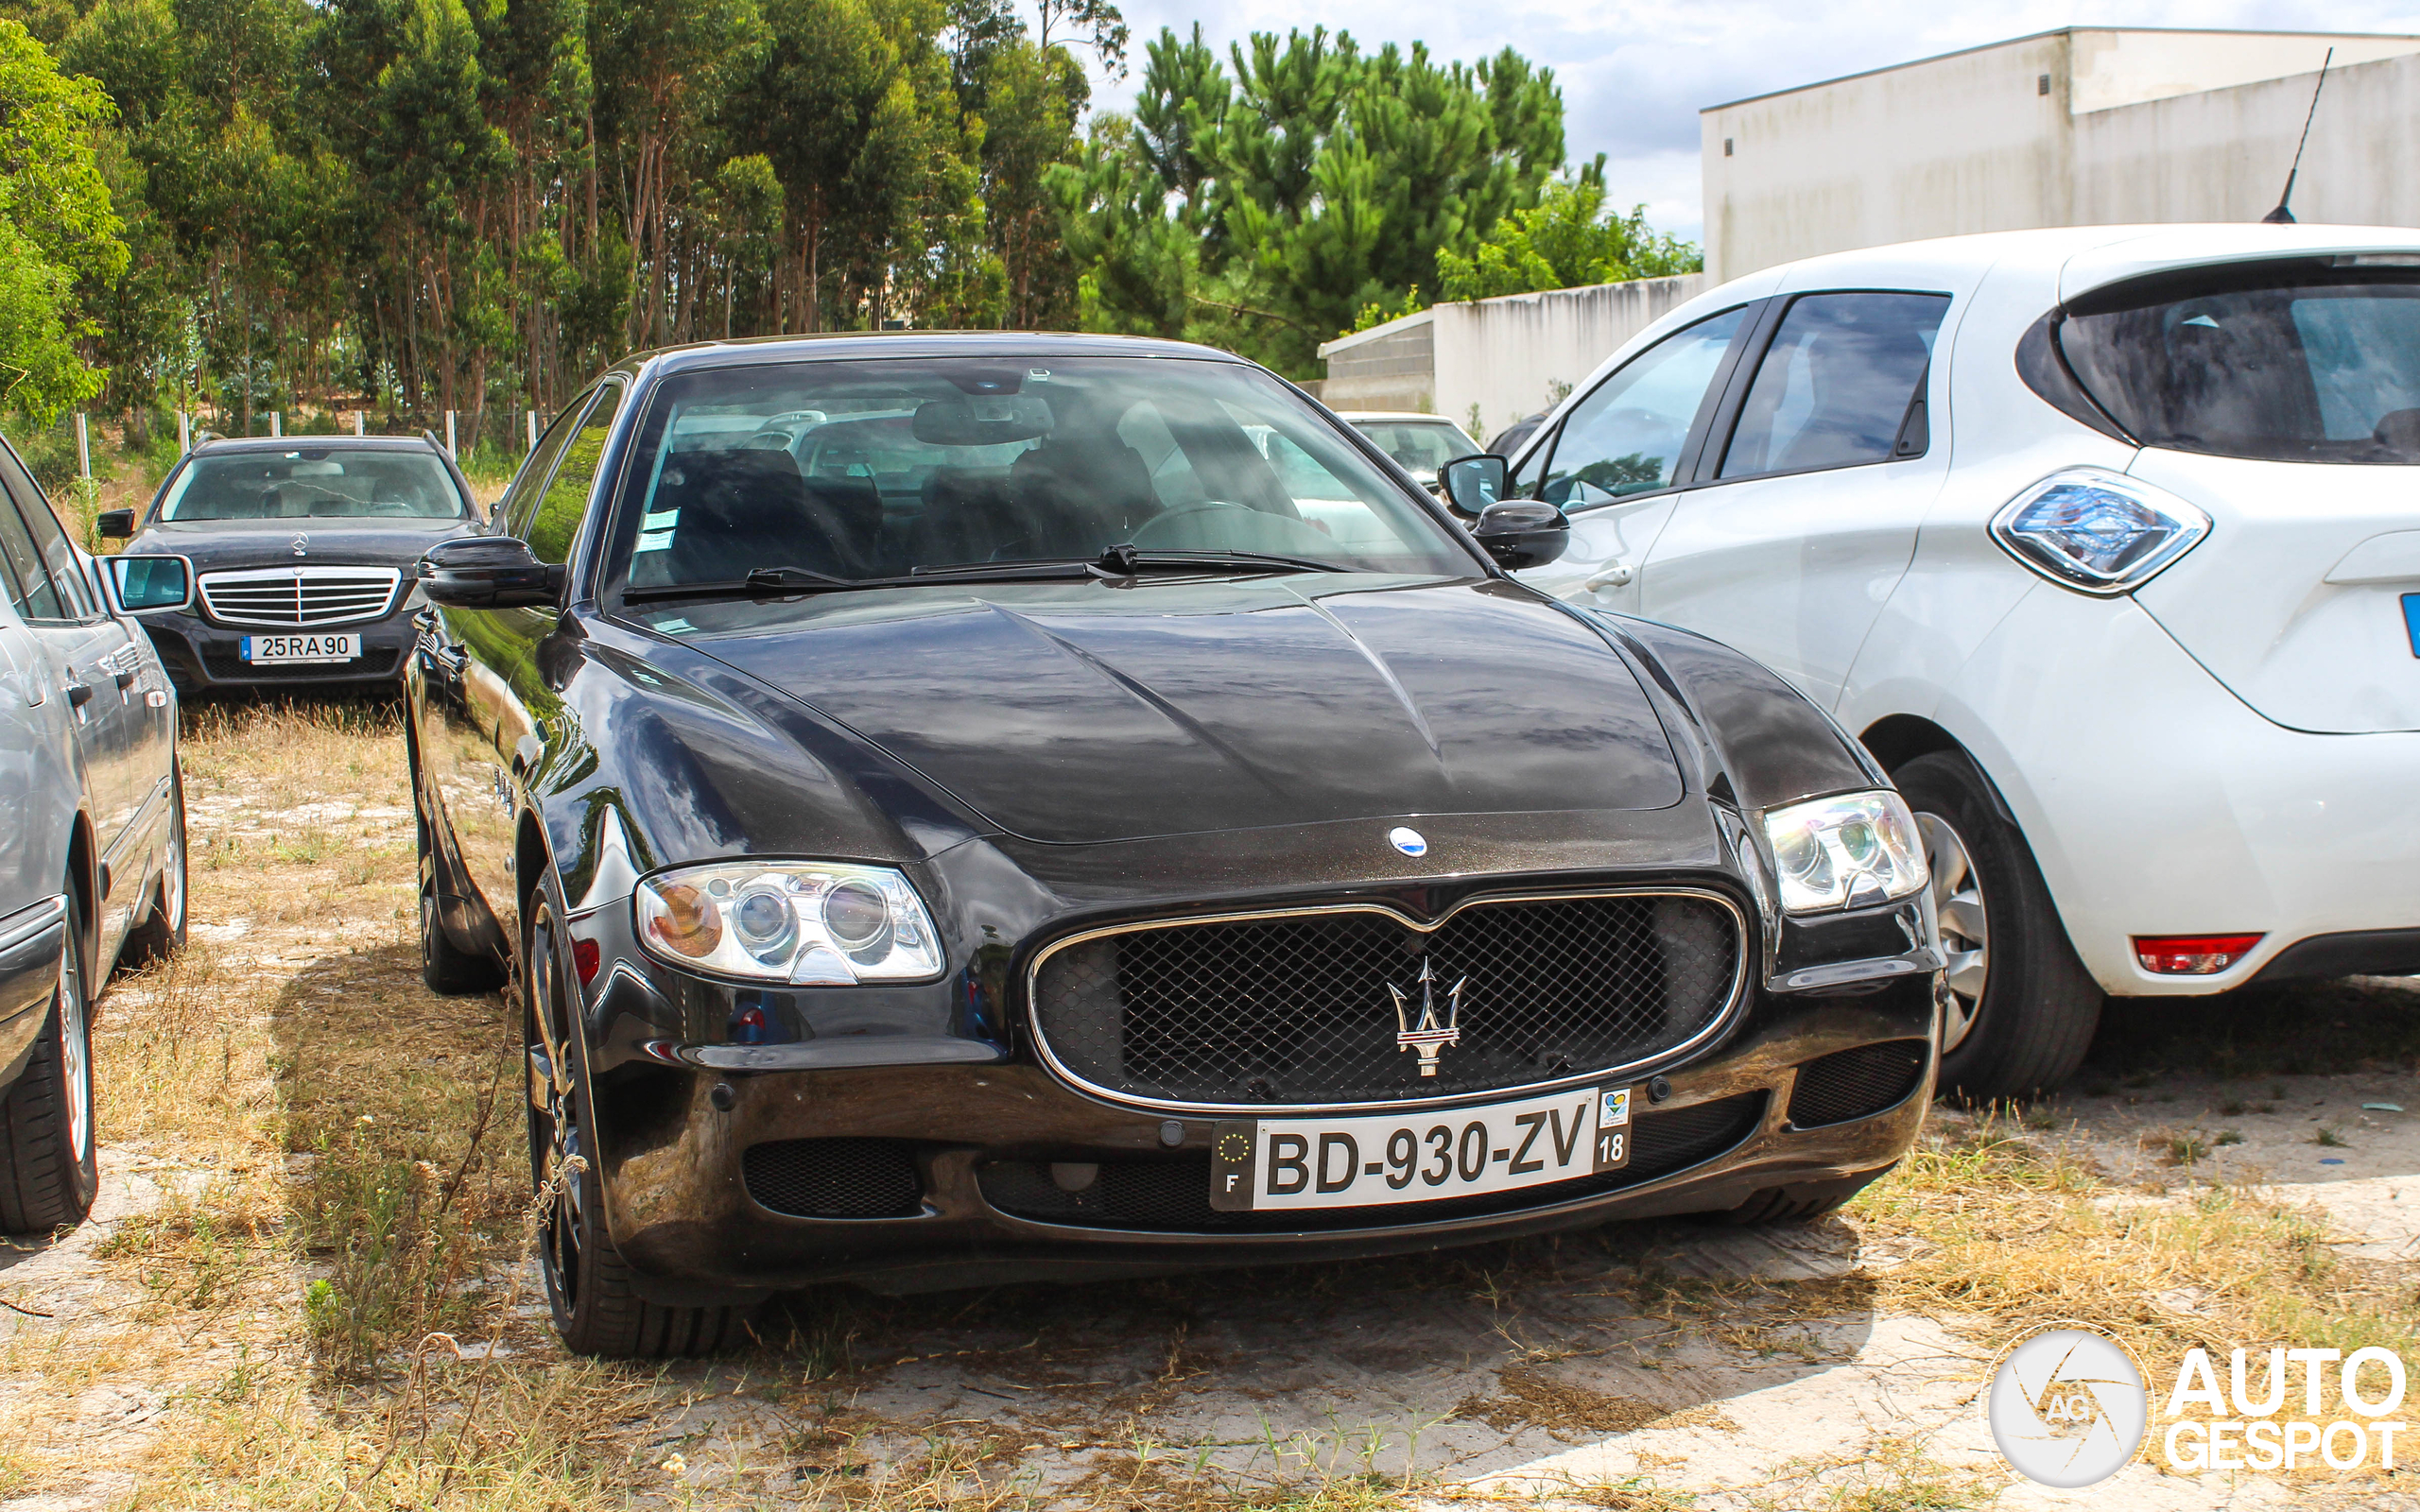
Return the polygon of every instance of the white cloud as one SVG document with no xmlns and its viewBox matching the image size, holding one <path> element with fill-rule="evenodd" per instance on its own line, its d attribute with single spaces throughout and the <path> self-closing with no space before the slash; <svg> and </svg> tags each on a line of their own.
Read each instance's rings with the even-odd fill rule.
<svg viewBox="0 0 2420 1512">
<path fill-rule="evenodd" d="M 1697 112 L 1705 106 L 2069 25 L 2420 32 L 2420 4 L 2362 0 L 2119 0 L 2081 15 L 2049 0 L 2000 5 L 1889 0 L 1853 6 L 1795 4 L 1786 0 L 1517 0 L 1495 6 L 1437 0 L 1335 0 L 1314 11 L 1270 0 L 1130 0 L 1124 9 L 1133 32 L 1132 71 L 1123 83 L 1097 77 L 1097 105 L 1119 109 L 1131 101 L 1148 41 L 1165 25 L 1184 32 L 1200 20 L 1206 38 L 1221 48 L 1255 30 L 1285 31 L 1316 24 L 1350 32 L 1363 48 L 1424 40 L 1440 58 L 1476 60 L 1508 45 L 1554 71 L 1565 95 L 1567 146 L 1575 161 L 1607 152 L 1613 198 L 1620 205 L 1645 201 L 1656 228 L 1696 238 L 1701 224 Z"/>
</svg>

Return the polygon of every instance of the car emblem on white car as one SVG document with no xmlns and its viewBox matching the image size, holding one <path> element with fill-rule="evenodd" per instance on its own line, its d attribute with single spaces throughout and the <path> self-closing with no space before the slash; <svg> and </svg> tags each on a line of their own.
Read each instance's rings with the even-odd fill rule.
<svg viewBox="0 0 2420 1512">
<path fill-rule="evenodd" d="M 293 557 L 302 558 L 307 555 L 308 537 L 306 533 L 299 532 L 293 536 L 290 543 Z"/>
<path fill-rule="evenodd" d="M 1427 848 L 1427 842 L 1420 833 L 1407 827 L 1395 827 L 1389 832 L 1388 839 L 1394 848 L 1407 856 L 1417 857 L 1424 855 Z"/>
<path fill-rule="evenodd" d="M 1425 956 L 1416 984 L 1420 991 L 1420 1009 L 1416 1025 L 1410 1017 L 1409 997 L 1392 984 L 1388 985 L 1397 1011 L 1399 1031 L 1396 1037 L 1399 1050 L 1415 1050 L 1420 1057 L 1420 1074 L 1425 1077 L 1436 1076 L 1439 1054 L 1445 1048 L 1459 1043 L 1459 1013 L 1461 994 L 1469 982 L 1466 976 L 1449 989 L 1445 1017 L 1441 1024 L 1433 991 L 1437 981 L 1432 961 Z"/>
</svg>

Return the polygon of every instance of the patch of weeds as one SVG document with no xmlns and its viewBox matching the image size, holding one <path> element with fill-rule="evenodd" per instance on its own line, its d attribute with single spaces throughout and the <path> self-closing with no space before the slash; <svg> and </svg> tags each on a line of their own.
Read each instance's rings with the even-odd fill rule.
<svg viewBox="0 0 2420 1512">
<path fill-rule="evenodd" d="M 2348 1148 L 2349 1144 L 2338 1128 L 2331 1125 L 2323 1124 L 2310 1137 L 2310 1143 L 2326 1148 Z"/>
<path fill-rule="evenodd" d="M 1985 1477 L 1941 1464 L 1911 1440 L 1882 1439 L 1858 1469 L 1856 1480 L 1833 1488 L 1828 1505 L 1836 1512 L 1949 1512 L 1981 1505 L 1994 1497 L 1997 1488 Z"/>
<path fill-rule="evenodd" d="M 2187 1166 L 2197 1163 L 2209 1153 L 2210 1143 L 2197 1131 L 2187 1130 L 2170 1133 L 2165 1137 L 2164 1162 L 2172 1166 Z"/>
<path fill-rule="evenodd" d="M 2229 1128 L 2221 1131 L 2213 1140 L 2213 1147 L 2223 1147 L 2242 1144 L 2244 1136 L 2238 1130 Z"/>
<path fill-rule="evenodd" d="M 2228 1098 L 2220 1104 L 2219 1110 L 2222 1116 L 2234 1117 L 2243 1115 L 2247 1110 L 2247 1105 L 2239 1098 Z"/>
<path fill-rule="evenodd" d="M 1589 1506 L 1602 1508 L 1610 1512 L 1675 1512 L 1699 1505 L 1699 1498 L 1693 1493 L 1667 1490 L 1647 1476 L 1634 1474 L 1577 1488 L 1571 1499 Z"/>
</svg>

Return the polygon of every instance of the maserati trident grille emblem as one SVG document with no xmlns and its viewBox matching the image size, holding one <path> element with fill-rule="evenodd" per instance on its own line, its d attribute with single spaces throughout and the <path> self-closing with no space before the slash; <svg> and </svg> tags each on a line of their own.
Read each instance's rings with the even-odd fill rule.
<svg viewBox="0 0 2420 1512">
<path fill-rule="evenodd" d="M 1425 957 L 1415 985 L 1419 988 L 1419 1009 L 1416 1024 L 1412 1018 L 1410 1002 L 1404 991 L 1389 984 L 1397 1012 L 1399 1031 L 1396 1037 L 1399 1049 L 1418 1051 L 1420 1075 L 1431 1078 L 1437 1074 L 1438 1055 L 1445 1048 L 1459 1043 L 1460 1033 L 1458 1024 L 1461 994 L 1469 982 L 1466 976 L 1450 988 L 1443 1020 L 1441 1023 L 1434 990 L 1438 981 L 1430 959 Z"/>
</svg>

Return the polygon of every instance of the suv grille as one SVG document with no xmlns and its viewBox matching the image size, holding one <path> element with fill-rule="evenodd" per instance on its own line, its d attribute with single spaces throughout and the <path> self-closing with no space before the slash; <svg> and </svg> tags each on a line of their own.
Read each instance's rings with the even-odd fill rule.
<svg viewBox="0 0 2420 1512">
<path fill-rule="evenodd" d="M 983 1199 L 1001 1211 L 1045 1221 L 1107 1228 L 1184 1231 L 1259 1230 L 1301 1231 L 1439 1222 L 1533 1210 L 1638 1186 L 1699 1164 L 1737 1146 L 1759 1127 L 1768 1093 L 1754 1091 L 1670 1111 L 1635 1112 L 1633 1160 L 1623 1169 L 1535 1187 L 1457 1198 L 1326 1210 L 1276 1210 L 1263 1212 L 1214 1211 L 1208 1201 L 1213 1168 L 1208 1155 L 1099 1162 L 1096 1180 L 1081 1192 L 1065 1192 L 1053 1181 L 1047 1162 L 996 1161 L 977 1167 Z"/>
<path fill-rule="evenodd" d="M 1670 1051 L 1710 1032 L 1734 998 L 1743 948 L 1737 910 L 1709 894 L 1635 894 L 1473 902 L 1426 932 L 1366 905 L 1271 918 L 1136 927 L 1080 938 L 1046 954 L 1034 971 L 1032 996 L 1037 1035 L 1066 1074 L 1100 1091 L 1158 1103 L 1251 1108 L 1388 1102 L 1511 1089 L 1579 1076 Z M 1395 992 L 1405 994 L 1409 1026 L 1419 1027 L 1424 966 L 1434 970 L 1433 1001 L 1442 1025 L 1459 996 L 1458 1041 L 1440 1048 L 1433 1075 L 1421 1075 L 1422 1057 L 1400 1043 Z"/>
<path fill-rule="evenodd" d="M 300 567 L 205 573 L 198 578 L 200 598 L 211 618 L 225 624 L 282 627 L 330 626 L 382 617 L 393 596 L 402 574 L 395 568 L 303 566 Z"/>
</svg>

